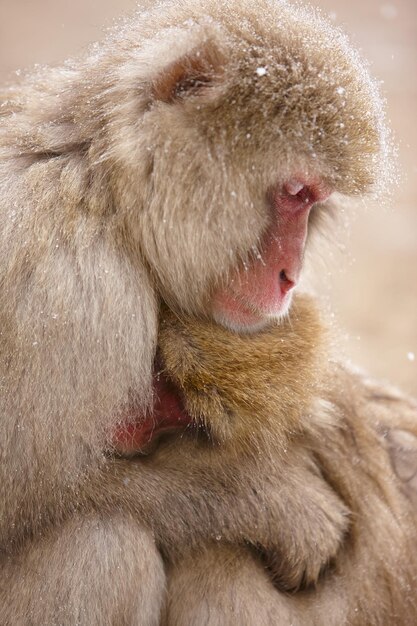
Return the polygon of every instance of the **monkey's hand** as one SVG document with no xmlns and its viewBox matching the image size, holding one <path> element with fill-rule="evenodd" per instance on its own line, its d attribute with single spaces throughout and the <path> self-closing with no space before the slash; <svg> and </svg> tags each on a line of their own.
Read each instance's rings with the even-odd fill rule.
<svg viewBox="0 0 417 626">
<path fill-rule="evenodd" d="M 307 448 L 296 446 L 289 453 L 286 461 L 265 456 L 260 459 L 243 454 L 237 458 L 229 455 L 228 449 L 221 446 L 214 448 L 206 443 L 198 443 L 193 438 L 162 442 L 153 455 L 132 460 L 116 460 L 94 489 L 95 501 L 101 496 L 100 509 L 128 508 L 134 516 L 151 528 L 157 543 L 168 562 L 178 562 L 192 550 L 197 554 L 213 542 L 224 545 L 251 547 L 259 562 L 267 566 L 271 578 L 280 589 L 294 590 L 314 584 L 331 563 L 343 545 L 350 521 L 348 509 L 320 473 Z"/>
<path fill-rule="evenodd" d="M 262 493 L 258 494 L 261 514 L 250 540 L 258 549 L 275 585 L 279 588 L 288 591 L 295 591 L 315 584 L 324 573 L 330 568 L 343 545 L 349 529 L 350 521 L 349 509 L 324 479 L 311 461 L 310 468 L 304 451 L 295 452 L 290 464 L 282 467 L 282 478 L 271 476 L 267 478 Z"/>
</svg>

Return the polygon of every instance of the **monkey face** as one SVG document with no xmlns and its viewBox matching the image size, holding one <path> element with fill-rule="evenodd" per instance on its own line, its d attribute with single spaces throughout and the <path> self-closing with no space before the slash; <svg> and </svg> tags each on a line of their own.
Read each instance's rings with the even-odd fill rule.
<svg viewBox="0 0 417 626">
<path fill-rule="evenodd" d="M 311 209 L 316 202 L 323 202 L 329 194 L 324 186 L 303 183 L 301 179 L 290 181 L 281 188 L 272 191 L 267 197 L 270 202 L 271 218 L 269 227 L 263 236 L 256 257 L 249 262 L 243 264 L 234 271 L 226 285 L 215 292 L 211 303 L 213 318 L 222 325 L 241 332 L 258 330 L 266 325 L 271 318 L 282 317 L 289 309 L 293 288 L 297 285 L 301 271 L 307 234 L 308 220 Z"/>
<path fill-rule="evenodd" d="M 248 2 L 238 3 L 230 15 L 228 8 L 215 0 L 205 3 L 202 14 L 195 13 L 195 4 L 184 3 L 168 14 L 167 25 L 142 43 L 141 56 L 120 70 L 124 87 L 135 73 L 141 73 L 140 114 L 136 90 L 134 104 L 135 123 L 121 128 L 124 150 L 117 151 L 129 176 L 117 174 L 121 203 L 129 203 L 128 224 L 155 279 L 161 297 L 172 309 L 214 318 L 217 323 L 240 332 L 256 331 L 287 312 L 302 266 L 309 214 L 314 203 L 325 201 L 332 191 L 355 195 L 369 190 L 377 181 L 383 159 L 385 137 L 377 91 L 359 59 L 342 37 L 309 9 L 290 10 L 280 3 L 263 2 L 263 9 Z M 128 105 L 123 94 L 121 108 L 126 123 Z"/>
</svg>

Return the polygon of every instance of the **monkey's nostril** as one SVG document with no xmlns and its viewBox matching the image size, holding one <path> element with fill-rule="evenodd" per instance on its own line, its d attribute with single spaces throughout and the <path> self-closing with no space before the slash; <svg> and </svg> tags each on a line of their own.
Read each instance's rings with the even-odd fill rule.
<svg viewBox="0 0 417 626">
<path fill-rule="evenodd" d="M 279 276 L 280 285 L 281 291 L 284 295 L 289 291 L 295 286 L 295 282 L 288 278 L 286 271 L 284 269 L 280 271 Z"/>
</svg>

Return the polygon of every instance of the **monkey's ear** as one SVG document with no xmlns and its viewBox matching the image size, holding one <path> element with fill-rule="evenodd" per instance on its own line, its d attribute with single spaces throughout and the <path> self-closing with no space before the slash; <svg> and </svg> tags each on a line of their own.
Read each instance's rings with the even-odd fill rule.
<svg viewBox="0 0 417 626">
<path fill-rule="evenodd" d="M 194 96 L 205 93 L 221 75 L 224 64 L 224 59 L 218 49 L 214 44 L 206 43 L 205 45 L 179 58 L 162 70 L 153 81 L 152 88 L 152 96 L 153 100 L 168 103 L 172 103 L 190 96 Z"/>
<path fill-rule="evenodd" d="M 409 494 L 417 505 L 417 436 L 409 431 L 398 429 L 390 429 L 388 436 L 388 441 L 392 464 L 397 475 L 407 488 Z"/>
</svg>

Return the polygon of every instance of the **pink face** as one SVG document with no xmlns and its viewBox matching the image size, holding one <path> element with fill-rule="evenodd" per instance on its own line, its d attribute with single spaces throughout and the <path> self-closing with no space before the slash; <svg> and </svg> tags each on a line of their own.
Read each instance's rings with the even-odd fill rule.
<svg viewBox="0 0 417 626">
<path fill-rule="evenodd" d="M 283 185 L 271 190 L 268 195 L 272 216 L 271 223 L 262 240 L 257 257 L 247 265 L 239 267 L 232 275 L 228 285 L 215 292 L 211 304 L 212 315 L 217 322 L 227 327 L 240 332 L 251 332 L 261 329 L 271 317 L 279 317 L 286 313 L 290 305 L 293 288 L 297 285 L 301 272 L 307 235 L 308 219 L 313 204 L 326 200 L 330 194 L 329 190 L 317 180 L 305 182 L 301 177 L 292 179 Z"/>
</svg>

